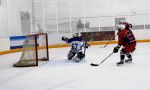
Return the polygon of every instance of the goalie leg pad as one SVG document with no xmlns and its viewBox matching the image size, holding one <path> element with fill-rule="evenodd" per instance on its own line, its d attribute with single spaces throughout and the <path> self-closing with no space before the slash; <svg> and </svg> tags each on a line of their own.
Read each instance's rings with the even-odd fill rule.
<svg viewBox="0 0 150 90">
<path fill-rule="evenodd" d="M 86 55 L 81 52 L 79 52 L 77 56 L 79 59 L 83 59 L 85 56 Z"/>
<path fill-rule="evenodd" d="M 68 60 L 70 60 L 74 57 L 76 53 L 74 53 L 70 50 L 68 54 Z"/>
</svg>

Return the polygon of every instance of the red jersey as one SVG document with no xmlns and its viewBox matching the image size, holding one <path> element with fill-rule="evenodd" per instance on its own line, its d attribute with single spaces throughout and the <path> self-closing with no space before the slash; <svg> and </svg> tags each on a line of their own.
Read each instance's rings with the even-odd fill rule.
<svg viewBox="0 0 150 90">
<path fill-rule="evenodd" d="M 127 44 L 136 43 L 136 39 L 135 39 L 134 35 L 131 30 L 125 29 L 118 32 L 118 45 L 121 46 L 123 45 L 124 46 Z"/>
</svg>

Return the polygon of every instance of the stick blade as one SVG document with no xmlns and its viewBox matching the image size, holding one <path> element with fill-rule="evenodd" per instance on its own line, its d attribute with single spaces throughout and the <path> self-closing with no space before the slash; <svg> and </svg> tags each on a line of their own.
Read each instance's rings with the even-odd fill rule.
<svg viewBox="0 0 150 90">
<path fill-rule="evenodd" d="M 89 65 L 94 66 L 98 66 L 100 64 L 94 64 L 92 63 Z"/>
</svg>

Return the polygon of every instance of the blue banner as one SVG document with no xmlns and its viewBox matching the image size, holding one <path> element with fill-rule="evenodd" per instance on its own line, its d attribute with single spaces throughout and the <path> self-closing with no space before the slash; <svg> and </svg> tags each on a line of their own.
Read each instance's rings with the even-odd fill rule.
<svg viewBox="0 0 150 90">
<path fill-rule="evenodd" d="M 10 49 L 13 49 L 22 48 L 24 40 L 26 39 L 26 36 L 11 36 L 10 39 Z"/>
</svg>

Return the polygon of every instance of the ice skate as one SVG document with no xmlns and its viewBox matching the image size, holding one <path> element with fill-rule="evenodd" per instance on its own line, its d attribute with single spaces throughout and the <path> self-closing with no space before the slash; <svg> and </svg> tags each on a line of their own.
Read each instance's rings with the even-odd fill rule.
<svg viewBox="0 0 150 90">
<path fill-rule="evenodd" d="M 131 63 L 132 61 L 132 59 L 129 59 L 125 60 L 125 63 Z"/>
<path fill-rule="evenodd" d="M 124 61 L 122 60 L 119 62 L 117 62 L 117 66 L 124 64 Z"/>
</svg>

